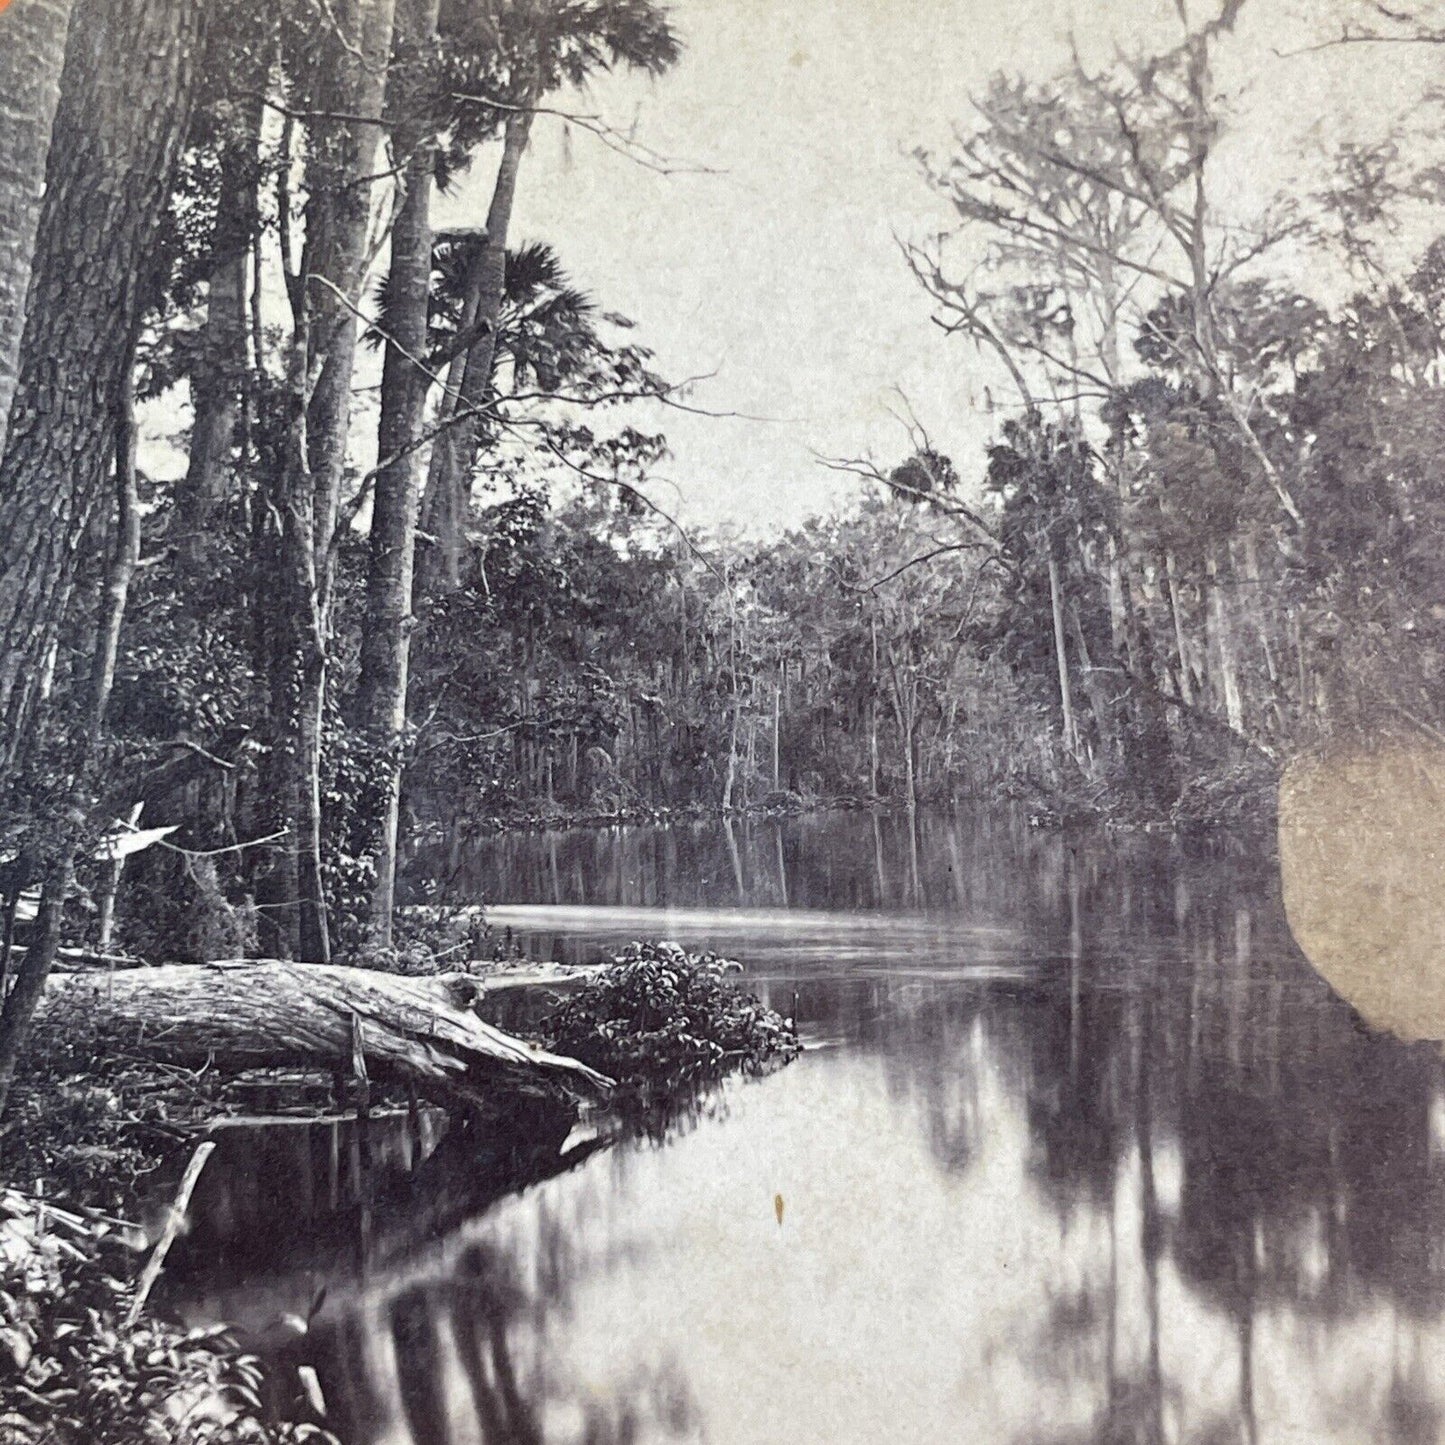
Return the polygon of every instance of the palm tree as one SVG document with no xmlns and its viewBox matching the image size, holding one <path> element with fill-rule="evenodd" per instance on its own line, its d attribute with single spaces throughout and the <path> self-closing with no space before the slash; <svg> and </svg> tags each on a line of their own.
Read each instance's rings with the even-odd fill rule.
<svg viewBox="0 0 1445 1445">
<path fill-rule="evenodd" d="M 582 87 L 593 74 L 621 67 L 659 76 L 679 60 L 682 45 L 665 11 L 646 0 L 502 0 L 486 19 L 501 38 L 510 83 L 505 97 L 479 96 L 477 107 L 501 109 L 503 149 L 489 208 L 483 242 L 466 282 L 464 314 L 477 339 L 453 361 L 447 377 L 447 413 L 452 419 L 433 450 L 423 507 L 427 533 L 437 541 L 421 558 L 424 590 L 457 587 L 466 508 L 481 435 L 479 417 L 490 392 L 500 313 L 505 291 L 506 249 L 519 172 L 536 109 L 546 95 L 564 86 Z M 463 77 L 459 76 L 456 93 L 467 94 Z"/>
</svg>

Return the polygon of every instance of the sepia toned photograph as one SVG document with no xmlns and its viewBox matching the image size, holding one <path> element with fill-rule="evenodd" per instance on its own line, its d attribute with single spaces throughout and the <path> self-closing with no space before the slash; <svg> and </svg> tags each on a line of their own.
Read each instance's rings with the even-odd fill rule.
<svg viewBox="0 0 1445 1445">
<path fill-rule="evenodd" d="M 0 0 L 0 1445 L 1445 1445 L 1445 0 Z"/>
</svg>

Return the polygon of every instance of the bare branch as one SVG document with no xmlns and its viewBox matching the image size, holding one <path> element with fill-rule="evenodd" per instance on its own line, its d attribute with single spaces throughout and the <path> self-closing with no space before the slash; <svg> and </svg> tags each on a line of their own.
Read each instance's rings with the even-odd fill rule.
<svg viewBox="0 0 1445 1445">
<path fill-rule="evenodd" d="M 830 457 L 814 452 L 815 461 L 828 470 L 851 475 L 881 486 L 895 494 L 931 504 L 937 511 L 955 519 L 965 521 L 980 533 L 987 545 L 997 548 L 1000 544 L 984 520 L 972 509 L 954 499 L 914 487 L 884 471 L 869 458 L 842 458 Z"/>
<path fill-rule="evenodd" d="M 632 162 L 663 176 L 684 175 L 716 175 L 727 173 L 717 168 L 693 163 L 681 164 L 630 135 L 618 130 L 597 114 L 571 111 L 537 104 L 521 104 L 505 101 L 499 97 L 463 92 L 452 92 L 452 100 L 481 105 L 508 113 L 551 116 L 575 126 L 602 141 L 605 146 Z"/>
<path fill-rule="evenodd" d="M 923 565 L 943 555 L 968 551 L 989 550 L 989 543 L 980 541 L 969 541 L 943 545 L 911 559 L 884 575 L 860 586 L 838 579 L 850 590 L 861 592 L 866 591 L 873 592 L 918 566 Z"/>
</svg>

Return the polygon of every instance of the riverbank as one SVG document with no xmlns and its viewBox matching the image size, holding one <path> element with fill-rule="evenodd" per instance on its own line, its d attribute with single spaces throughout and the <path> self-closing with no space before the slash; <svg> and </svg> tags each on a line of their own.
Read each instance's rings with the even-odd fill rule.
<svg viewBox="0 0 1445 1445">
<path fill-rule="evenodd" d="M 848 793 L 815 798 L 791 792 L 776 792 L 756 801 L 726 806 L 696 802 L 674 805 L 637 804 L 607 808 L 578 808 L 556 803 L 543 806 L 496 810 L 480 817 L 425 824 L 418 831 L 417 842 L 423 844 L 454 836 L 487 836 L 510 832 L 544 831 L 570 827 L 603 827 L 623 825 L 668 825 L 730 818 L 736 820 L 794 816 L 809 812 L 854 811 L 891 803 L 889 798 Z"/>
<path fill-rule="evenodd" d="M 988 795 L 964 794 L 920 798 L 920 807 L 933 808 L 963 803 L 1021 809 L 1034 827 L 1100 826 L 1111 829 L 1204 834 L 1234 829 L 1267 832 L 1274 827 L 1281 764 L 1256 751 L 1200 771 L 1163 797 L 1141 791 L 1136 778 L 1091 779 L 1079 773 L 1045 782 L 1020 778 Z M 436 824 L 421 828 L 414 846 L 422 848 L 450 839 L 625 826 L 670 826 L 728 820 L 746 822 L 842 812 L 907 811 L 907 799 L 897 795 L 843 794 L 821 798 L 779 792 L 754 803 L 724 808 L 712 805 L 644 806 L 606 810 L 565 808 L 521 809 L 463 821 L 451 832 Z"/>
<path fill-rule="evenodd" d="M 152 1053 L 120 1056 L 99 1020 L 93 1032 L 68 1027 L 61 1038 L 41 1032 L 16 1085 L 0 1141 L 0 1382 L 5 1438 L 83 1445 L 100 1438 L 122 1445 L 149 1443 L 163 1419 L 174 1443 L 225 1438 L 261 1442 L 326 1441 L 318 1422 L 290 1424 L 258 1362 L 225 1330 L 198 1337 L 146 1314 L 149 1290 L 179 1229 L 200 1171 L 246 1145 L 227 1167 L 270 1195 L 291 1223 L 323 1226 L 329 1188 L 335 1228 L 355 1228 L 388 1191 L 414 1189 L 445 1128 L 434 1122 L 421 1130 L 415 1092 L 340 1074 L 272 1069 L 218 1069 L 214 1061 L 166 1063 Z M 490 994 L 537 997 L 528 1043 L 615 1079 L 614 1097 L 599 1107 L 619 1128 L 634 1126 L 733 1068 L 788 1061 L 798 1049 L 794 1027 L 737 988 L 724 961 L 660 945 L 635 945 L 602 969 L 561 971 L 486 961 L 475 966 L 478 1012 Z M 498 1130 L 492 1117 L 452 1119 L 453 1147 L 468 1154 L 473 1187 L 492 1198 L 560 1158 L 571 1119 L 559 1116 L 557 1129 L 536 1118 L 537 1098 L 517 1096 L 529 1122 L 513 1131 Z M 317 1127 L 330 1142 L 331 1172 L 320 1190 L 310 1175 Z M 246 1237 L 279 1240 L 286 1232 L 257 1218 L 241 1221 Z M 274 1177 L 278 1160 L 306 1160 L 287 1180 Z M 144 987 L 143 966 L 125 976 L 130 987 Z M 284 1149 L 265 1143 L 278 1130 Z"/>
<path fill-rule="evenodd" d="M 1273 832 L 1277 816 L 1280 767 L 1273 759 L 1257 754 L 1187 779 L 1173 796 L 1163 798 L 1143 793 L 1130 783 L 1117 780 L 1091 781 L 1079 776 L 1050 788 L 1021 789 L 1015 802 L 1026 809 L 1033 827 L 1095 826 L 1114 831 L 1143 831 L 1201 837 L 1239 832 L 1261 835 Z"/>
</svg>

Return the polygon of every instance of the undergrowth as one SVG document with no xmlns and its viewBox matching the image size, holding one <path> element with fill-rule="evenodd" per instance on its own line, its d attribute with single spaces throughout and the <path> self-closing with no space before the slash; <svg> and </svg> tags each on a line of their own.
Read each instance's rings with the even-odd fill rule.
<svg viewBox="0 0 1445 1445">
<path fill-rule="evenodd" d="M 128 1261 L 113 1236 L 103 1227 L 61 1230 L 54 1216 L 10 1193 L 0 1203 L 0 1441 L 22 1445 L 296 1445 L 334 1445 L 334 1437 L 312 1425 L 281 1423 L 267 1405 L 269 1379 L 261 1361 L 241 1351 L 225 1330 L 190 1331 L 146 1316 L 131 1326 L 125 1319 L 133 1288 L 126 1278 Z"/>
</svg>

